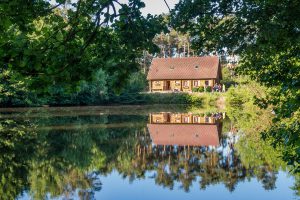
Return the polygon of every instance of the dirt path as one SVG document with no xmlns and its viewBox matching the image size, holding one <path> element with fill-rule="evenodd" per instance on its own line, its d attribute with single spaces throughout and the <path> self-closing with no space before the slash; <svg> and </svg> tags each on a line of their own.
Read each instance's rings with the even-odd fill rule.
<svg viewBox="0 0 300 200">
<path fill-rule="evenodd" d="M 226 108 L 225 101 L 226 103 L 226 99 L 224 95 L 221 95 L 216 102 L 216 106 L 220 109 L 225 109 Z"/>
</svg>

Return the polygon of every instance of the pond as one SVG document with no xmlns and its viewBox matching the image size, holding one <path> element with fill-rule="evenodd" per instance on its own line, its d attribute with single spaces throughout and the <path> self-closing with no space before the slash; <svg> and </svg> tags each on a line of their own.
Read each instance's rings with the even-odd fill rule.
<svg viewBox="0 0 300 200">
<path fill-rule="evenodd" d="M 1 174 L 0 189 L 1 199 L 18 199 L 22 200 L 37 199 L 197 199 L 267 199 L 298 199 L 297 192 L 298 178 L 289 174 L 289 170 L 283 162 L 277 157 L 272 148 L 264 144 L 259 137 L 246 135 L 243 131 L 236 127 L 234 122 L 227 116 L 226 112 L 215 109 L 193 109 L 172 105 L 170 106 L 124 106 L 106 107 L 28 108 L 0 109 L 0 147 L 1 151 L 0 162 L 0 170 Z M 254 145 L 259 145 L 261 149 L 256 149 Z"/>
</svg>

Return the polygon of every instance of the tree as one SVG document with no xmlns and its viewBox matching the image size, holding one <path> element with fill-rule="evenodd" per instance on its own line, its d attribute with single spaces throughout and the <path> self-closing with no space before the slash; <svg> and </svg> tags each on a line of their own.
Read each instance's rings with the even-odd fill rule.
<svg viewBox="0 0 300 200">
<path fill-rule="evenodd" d="M 18 73 L 20 81 L 28 81 L 31 90 L 35 90 L 43 93 L 47 92 L 48 86 L 55 84 L 64 84 L 66 91 L 74 90 L 81 80 L 89 81 L 96 70 L 103 69 L 112 79 L 112 85 L 115 89 L 119 89 L 126 80 L 131 72 L 137 71 L 138 67 L 137 58 L 141 57 L 144 49 L 150 52 L 155 52 L 158 48 L 151 42 L 156 33 L 161 32 L 164 27 L 162 17 L 149 15 L 144 18 L 139 10 L 146 5 L 139 0 L 130 0 L 128 4 L 121 3 L 117 0 L 89 0 L 85 1 L 81 0 L 75 2 L 67 0 L 59 0 L 55 1 L 53 6 L 46 0 L 28 1 L 15 0 L 11 1 L 6 0 L 0 2 L 0 65 L 3 66 L 13 73 Z"/>
<path fill-rule="evenodd" d="M 160 49 L 160 53 L 157 55 L 160 57 L 172 57 L 176 56 L 177 57 L 181 56 L 184 57 L 188 57 L 192 55 L 193 49 L 192 51 L 190 47 L 191 45 L 191 39 L 188 33 L 184 34 L 177 31 L 173 29 L 169 29 L 171 30 L 167 33 L 161 33 L 155 36 L 153 41 Z"/>
<path fill-rule="evenodd" d="M 298 114 L 300 103 L 300 26 L 300 2 L 297 0 L 286 0 L 282 1 L 270 0 L 266 1 L 238 0 L 218 0 L 214 1 L 204 0 L 181 0 L 172 12 L 172 24 L 179 30 L 188 31 L 193 39 L 193 46 L 199 53 L 222 52 L 226 50 L 231 53 L 240 54 L 241 60 L 237 70 L 240 74 L 247 75 L 254 80 L 269 88 L 267 96 L 264 98 L 257 99 L 256 103 L 264 108 L 271 107 L 276 115 L 274 118 L 275 125 L 270 131 L 266 131 L 265 137 L 270 136 L 276 138 L 274 145 L 279 144 L 289 147 L 297 146 L 285 154 L 286 161 L 295 166 L 297 170 L 300 162 L 298 155 L 300 150 L 299 143 L 300 139 L 298 134 L 300 130 Z"/>
</svg>

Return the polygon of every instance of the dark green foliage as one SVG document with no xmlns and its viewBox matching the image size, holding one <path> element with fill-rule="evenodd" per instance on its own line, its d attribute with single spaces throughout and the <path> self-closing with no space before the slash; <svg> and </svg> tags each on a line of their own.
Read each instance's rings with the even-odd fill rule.
<svg viewBox="0 0 300 200">
<path fill-rule="evenodd" d="M 18 74 L 17 81 L 25 81 L 29 88 L 41 93 L 47 93 L 49 88 L 54 84 L 63 89 L 65 93 L 75 92 L 81 81 L 90 82 L 94 74 L 101 68 L 110 78 L 110 84 L 114 90 L 120 90 L 130 74 L 138 70 L 139 65 L 137 60 L 143 55 L 143 51 L 155 52 L 158 48 L 151 42 L 155 35 L 164 29 L 163 17 L 157 16 L 142 16 L 140 9 L 146 5 L 139 0 L 130 0 L 128 4 L 121 4 L 115 0 L 102 1 L 92 0 L 72 2 L 68 1 L 53 1 L 53 6 L 47 1 L 30 1 L 23 6 L 24 2 L 19 0 L 5 1 L 0 2 L 0 67 L 4 67 L 12 73 Z M 62 91 L 54 91 L 59 94 Z"/>
<path fill-rule="evenodd" d="M 212 87 L 210 86 L 206 86 L 204 90 L 207 92 L 211 92 L 212 91 Z"/>
<path fill-rule="evenodd" d="M 82 81 L 79 86 L 78 92 L 72 95 L 72 101 L 73 105 L 75 103 L 81 105 L 93 105 L 100 104 L 108 100 L 108 91 L 107 80 L 108 80 L 107 76 L 103 70 L 97 70 L 93 75 L 92 81 L 88 82 L 86 81 Z"/>
<path fill-rule="evenodd" d="M 91 81 L 81 81 L 77 90 L 77 92 L 69 92 L 63 84 L 57 84 L 53 85 L 48 88 L 48 93 L 41 96 L 35 104 L 31 103 L 32 101 L 25 101 L 23 98 L 35 93 L 26 91 L 22 93 L 23 95 L 18 104 L 2 99 L 3 106 L 14 106 L 18 105 L 29 106 L 39 106 L 46 105 L 55 106 L 86 105 L 97 105 L 120 104 L 192 104 L 196 104 L 198 105 L 203 104 L 203 98 L 185 93 L 160 94 L 158 93 L 148 93 L 144 92 L 147 87 L 147 82 L 145 74 L 141 72 L 137 72 L 132 74 L 120 94 L 116 93 L 111 87 L 109 78 L 103 70 L 99 70 L 93 74 Z M 12 96 L 11 100 L 17 101 L 16 96 Z M 33 100 L 35 96 L 31 96 Z"/>
<path fill-rule="evenodd" d="M 146 91 L 146 90 L 148 83 L 146 79 L 146 74 L 145 74 L 140 71 L 138 72 L 136 72 L 130 75 L 129 79 L 127 83 L 123 89 L 122 93 L 137 93 Z"/>
<path fill-rule="evenodd" d="M 117 96 L 111 100 L 113 102 L 121 104 L 190 104 L 199 105 L 203 104 L 203 98 L 201 97 L 188 94 L 184 93 L 169 93 L 171 94 L 163 93 L 138 93 L 134 94 L 124 93 L 124 94 Z"/>
<path fill-rule="evenodd" d="M 198 88 L 192 88 L 192 92 L 198 92 Z"/>
<path fill-rule="evenodd" d="M 295 135 L 299 130 L 296 117 L 300 107 L 300 25 L 300 1 L 296 0 L 289 0 L 277 1 L 273 0 L 263 1 L 241 0 L 234 1 L 220 0 L 215 1 L 203 0 L 181 0 L 172 12 L 172 24 L 178 29 L 190 33 L 193 38 L 193 49 L 198 50 L 199 53 L 207 54 L 213 51 L 223 53 L 226 48 L 229 53 L 239 54 L 241 58 L 237 69 L 237 73 L 248 76 L 264 86 L 268 87 L 267 94 L 263 97 L 258 97 L 255 102 L 262 108 L 272 107 L 273 112 L 277 115 L 273 116 L 276 124 L 270 131 L 266 131 L 266 135 L 276 138 L 274 141 L 274 146 L 283 145 L 288 149 L 293 148 L 293 144 L 299 147 L 299 135 Z M 292 154 L 286 155 L 286 158 L 294 165 L 300 161 L 294 152 L 294 160 Z"/>
<path fill-rule="evenodd" d="M 204 92 L 204 86 L 199 86 L 197 91 L 200 92 Z"/>
<path fill-rule="evenodd" d="M 200 86 L 196 88 L 192 88 L 192 91 L 195 92 L 204 92 L 204 86 Z"/>
<path fill-rule="evenodd" d="M 35 128 L 35 124 L 31 123 L 30 121 L 24 120 L 1 119 L 0 122 L 0 148 L 1 152 L 0 159 L 0 187 L 1 199 L 5 200 L 9 200 L 14 199 L 24 191 L 29 185 L 27 181 L 27 175 L 29 171 L 29 162 L 30 158 L 34 155 L 34 146 L 37 144 L 36 137 L 37 136 L 35 132 L 27 133 L 26 128 Z"/>
<path fill-rule="evenodd" d="M 43 100 L 36 92 L 35 94 L 35 90 L 29 90 L 28 85 L 28 83 L 29 79 L 25 80 L 21 79 L 19 79 L 18 73 L 15 73 L 10 70 L 3 68 L 4 69 L 0 69 L 0 107 L 5 106 L 25 106 L 30 105 L 32 106 L 39 105 L 43 104 Z"/>
</svg>

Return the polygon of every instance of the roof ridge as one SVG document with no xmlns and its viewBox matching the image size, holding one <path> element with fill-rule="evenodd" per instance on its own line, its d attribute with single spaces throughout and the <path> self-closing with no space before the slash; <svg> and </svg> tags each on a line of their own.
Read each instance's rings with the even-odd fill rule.
<svg viewBox="0 0 300 200">
<path fill-rule="evenodd" d="M 206 55 L 204 56 L 198 56 L 184 57 L 165 57 L 167 58 L 159 57 L 155 57 L 152 59 L 183 59 L 198 58 L 212 57 L 216 57 L 219 58 L 219 56 L 216 56 Z"/>
</svg>

